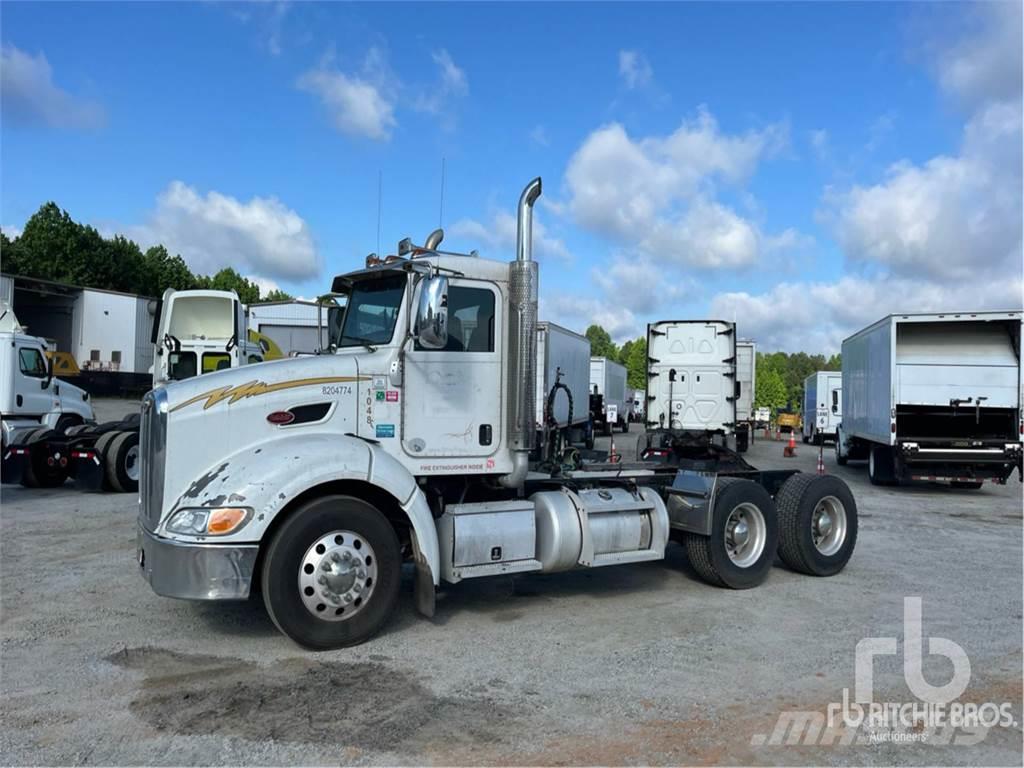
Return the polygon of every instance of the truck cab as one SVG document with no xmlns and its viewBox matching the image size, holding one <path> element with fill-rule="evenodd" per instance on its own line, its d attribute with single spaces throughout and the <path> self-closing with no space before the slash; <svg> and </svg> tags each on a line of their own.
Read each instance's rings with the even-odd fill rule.
<svg viewBox="0 0 1024 768">
<path fill-rule="evenodd" d="M 196 290 L 178 291 L 169 288 L 162 297 L 153 326 L 152 343 L 156 346 L 152 385 L 157 386 L 172 380 L 178 380 L 263 360 L 263 353 L 258 343 L 249 340 L 242 304 L 234 291 Z"/>
</svg>

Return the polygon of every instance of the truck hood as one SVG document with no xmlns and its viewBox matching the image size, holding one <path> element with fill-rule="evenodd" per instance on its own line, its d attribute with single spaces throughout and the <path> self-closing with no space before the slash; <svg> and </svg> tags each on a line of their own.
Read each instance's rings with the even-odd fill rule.
<svg viewBox="0 0 1024 768">
<path fill-rule="evenodd" d="M 208 475 L 246 451 L 272 451 L 275 440 L 300 434 L 329 433 L 335 435 L 358 432 L 357 415 L 360 390 L 365 394 L 368 376 L 359 375 L 359 354 L 302 357 L 262 363 L 202 375 L 167 385 L 167 416 L 165 466 L 165 503 L 179 499 L 195 480 Z M 284 424 L 268 420 L 269 415 L 291 410 L 295 422 Z M 322 406 L 299 410 L 303 406 Z"/>
</svg>

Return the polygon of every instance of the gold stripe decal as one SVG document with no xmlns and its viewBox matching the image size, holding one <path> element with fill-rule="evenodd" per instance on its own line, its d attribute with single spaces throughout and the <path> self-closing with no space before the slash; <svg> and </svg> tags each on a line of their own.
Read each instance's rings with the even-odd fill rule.
<svg viewBox="0 0 1024 768">
<path fill-rule="evenodd" d="M 370 376 L 342 376 L 338 377 L 321 377 L 291 380 L 270 384 L 257 380 L 234 386 L 221 387 L 196 396 L 171 408 L 171 413 L 201 401 L 206 400 L 202 410 L 206 410 L 225 400 L 232 404 L 240 400 L 258 396 L 272 392 L 309 386 L 366 381 L 370 380 Z"/>
</svg>

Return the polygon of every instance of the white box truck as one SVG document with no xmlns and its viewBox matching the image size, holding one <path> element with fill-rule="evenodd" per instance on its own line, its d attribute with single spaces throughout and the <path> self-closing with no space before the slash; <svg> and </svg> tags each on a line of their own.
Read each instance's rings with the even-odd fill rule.
<svg viewBox="0 0 1024 768">
<path fill-rule="evenodd" d="M 681 541 L 697 574 L 722 587 L 751 588 L 765 581 L 777 556 L 796 571 L 825 577 L 842 571 L 854 549 L 857 536 L 856 501 L 842 479 L 783 470 L 692 471 L 666 462 L 620 463 L 582 462 L 574 449 L 532 460 L 535 445 L 536 330 L 539 265 L 531 258 L 532 207 L 541 190 L 536 178 L 520 196 L 516 259 L 510 263 L 437 250 L 441 234 L 432 235 L 423 246 L 402 245 L 396 257 L 367 259 L 366 267 L 336 277 L 332 289 L 349 297 L 331 352 L 168 382 L 145 395 L 142 410 L 142 463 L 136 556 L 140 571 L 157 594 L 191 600 L 247 599 L 257 582 L 269 616 L 282 632 L 307 648 L 328 649 L 364 642 L 383 626 L 399 600 L 404 561 L 413 565 L 416 608 L 433 616 L 437 585 L 482 577 L 616 566 L 664 559 L 670 538 Z"/>
<path fill-rule="evenodd" d="M 819 371 L 809 375 L 804 381 L 802 439 L 804 443 L 812 442 L 816 445 L 821 445 L 828 441 L 835 442 L 836 432 L 842 417 L 842 373 L 838 371 Z"/>
<path fill-rule="evenodd" d="M 557 435 L 567 443 L 587 442 L 592 448 L 592 433 L 589 426 L 590 341 L 585 337 L 551 322 L 538 322 L 537 327 L 537 359 L 536 420 L 538 435 L 537 445 L 543 445 Z"/>
<path fill-rule="evenodd" d="M 1003 484 L 1015 468 L 1021 469 L 1021 442 L 1024 425 L 1021 412 L 1021 311 L 890 315 L 844 340 L 842 347 L 843 414 L 836 442 L 836 462 L 844 465 L 848 459 L 868 459 L 871 483 L 886 484 L 911 479 L 950 482 L 959 487 L 977 488 L 988 478 Z"/>
<path fill-rule="evenodd" d="M 649 325 L 647 334 L 648 354 L 646 436 L 641 438 L 639 451 L 655 450 L 693 457 L 726 448 L 735 431 L 740 384 L 737 380 L 737 345 L 735 323 L 715 320 L 659 321 Z"/>
<path fill-rule="evenodd" d="M 590 408 L 593 432 L 611 436 L 612 429 L 616 427 L 627 433 L 629 429 L 626 392 L 627 372 L 625 366 L 604 357 L 590 357 L 590 385 L 591 389 Z M 609 418 L 609 411 L 614 414 Z"/>
<path fill-rule="evenodd" d="M 753 405 L 755 390 L 756 344 L 750 340 L 737 340 L 736 345 L 736 422 L 734 427 L 736 451 L 745 452 L 754 439 L 754 418 Z"/>
</svg>

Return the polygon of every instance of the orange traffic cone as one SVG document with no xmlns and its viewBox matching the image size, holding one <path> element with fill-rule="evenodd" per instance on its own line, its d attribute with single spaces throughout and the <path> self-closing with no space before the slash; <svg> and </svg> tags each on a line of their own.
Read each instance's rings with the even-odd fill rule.
<svg viewBox="0 0 1024 768">
<path fill-rule="evenodd" d="M 614 435 L 612 435 L 611 440 L 609 458 L 609 463 L 619 463 L 621 460 L 621 456 L 617 454 L 614 439 Z"/>
<path fill-rule="evenodd" d="M 822 475 L 826 474 L 825 469 L 823 458 L 823 445 L 819 447 L 819 454 L 817 462 L 817 474 Z"/>
<path fill-rule="evenodd" d="M 796 455 L 795 433 L 791 430 L 790 435 L 788 443 L 784 449 L 784 457 L 795 457 Z"/>
</svg>

